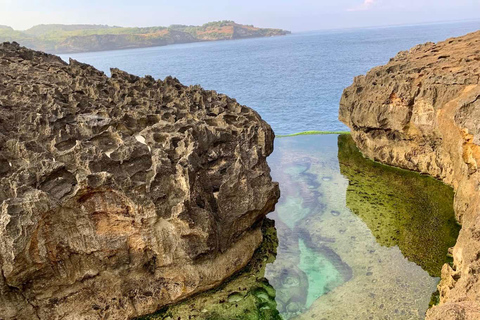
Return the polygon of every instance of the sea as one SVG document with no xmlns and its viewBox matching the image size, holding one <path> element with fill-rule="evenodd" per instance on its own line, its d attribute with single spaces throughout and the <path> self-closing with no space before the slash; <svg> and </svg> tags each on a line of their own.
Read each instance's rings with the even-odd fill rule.
<svg viewBox="0 0 480 320">
<path fill-rule="evenodd" d="M 160 80 L 171 75 L 186 85 L 200 84 L 205 89 L 218 91 L 236 99 L 240 103 L 256 110 L 272 127 L 277 135 L 282 135 L 314 130 L 325 131 L 343 131 L 347 129 L 338 119 L 339 101 L 344 88 L 351 84 L 355 76 L 364 74 L 374 66 L 385 64 L 400 51 L 407 50 L 415 45 L 427 42 L 437 42 L 451 37 L 463 35 L 480 29 L 480 21 L 471 21 L 422 25 L 319 31 L 296 33 L 287 36 L 182 44 L 158 47 L 60 55 L 65 61 L 71 58 L 89 64 L 109 74 L 110 68 L 114 67 L 139 76 L 150 75 Z"/>
</svg>

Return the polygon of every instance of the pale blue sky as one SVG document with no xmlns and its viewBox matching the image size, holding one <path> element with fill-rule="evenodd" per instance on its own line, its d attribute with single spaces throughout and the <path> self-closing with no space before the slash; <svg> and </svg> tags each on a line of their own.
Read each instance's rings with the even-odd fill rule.
<svg viewBox="0 0 480 320">
<path fill-rule="evenodd" d="M 192 24 L 197 25 L 216 20 L 234 20 L 239 23 L 248 24 L 264 27 L 274 27 L 297 31 L 406 24 L 426 23 L 430 22 L 480 19 L 480 0 L 268 0 L 264 1 L 258 0 L 231 1 L 225 0 L 61 0 L 0 0 L 0 24 L 8 25 L 21 30 L 26 29 L 36 24 L 57 23 L 69 24 L 80 23 L 128 26 L 146 26 L 180 24 Z"/>
</svg>

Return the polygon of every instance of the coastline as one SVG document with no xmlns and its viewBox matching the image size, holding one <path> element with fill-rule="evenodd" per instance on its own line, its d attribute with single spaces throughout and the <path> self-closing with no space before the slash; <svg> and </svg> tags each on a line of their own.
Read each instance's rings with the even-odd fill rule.
<svg viewBox="0 0 480 320">
<path fill-rule="evenodd" d="M 0 42 L 16 42 L 32 49 L 54 54 L 67 54 L 143 48 L 200 42 L 204 42 L 280 36 L 292 34 L 287 30 L 272 28 L 259 28 L 252 25 L 237 24 L 233 21 L 225 20 L 206 23 L 200 26 L 174 25 L 167 27 L 160 26 L 152 27 L 122 27 L 102 25 L 74 24 L 70 25 L 60 24 L 37 25 L 27 30 L 19 31 L 7 26 L 0 26 Z"/>
<path fill-rule="evenodd" d="M 241 38 L 223 39 L 213 40 L 201 40 L 185 42 L 180 42 L 168 44 L 159 45 L 157 44 L 153 45 L 139 46 L 128 47 L 115 49 L 95 50 L 81 51 L 44 51 L 47 53 L 60 56 L 63 56 L 71 54 L 101 53 L 132 50 L 143 49 L 157 48 L 179 46 L 191 44 L 203 44 L 215 42 L 228 42 L 249 40 L 256 39 L 264 39 L 290 36 L 297 33 L 291 32 L 284 35 L 258 36 L 247 37 Z M 18 43 L 22 46 L 26 46 L 16 41 L 12 41 Z"/>
</svg>

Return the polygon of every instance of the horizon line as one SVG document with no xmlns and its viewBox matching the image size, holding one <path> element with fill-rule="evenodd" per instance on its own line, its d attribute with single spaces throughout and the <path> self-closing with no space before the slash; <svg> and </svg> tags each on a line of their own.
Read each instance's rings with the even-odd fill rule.
<svg viewBox="0 0 480 320">
<path fill-rule="evenodd" d="M 474 19 L 458 20 L 444 20 L 420 22 L 378 25 L 362 26 L 340 27 L 328 27 L 316 29 L 296 31 L 285 29 L 281 27 L 263 27 L 252 24 L 245 24 L 237 22 L 233 20 L 212 20 L 199 25 L 187 24 L 171 24 L 168 26 L 155 25 L 141 26 L 128 26 L 112 25 L 97 23 L 74 23 L 70 24 L 58 23 L 42 23 L 34 25 L 26 29 L 15 29 L 8 25 L 2 25 L 17 31 L 23 32 L 37 26 L 46 25 L 58 25 L 71 26 L 75 25 L 82 26 L 80 25 L 89 26 L 105 26 L 113 28 L 145 28 L 164 27 L 166 28 L 177 25 L 192 26 L 198 27 L 211 22 L 231 21 L 232 22 L 241 25 L 250 25 L 264 29 L 279 29 L 293 33 L 303 33 L 321 31 L 331 31 L 350 30 L 365 29 L 388 28 L 403 27 L 412 26 L 433 25 L 440 24 L 457 23 L 480 22 L 480 18 L 472 18 Z"/>
</svg>

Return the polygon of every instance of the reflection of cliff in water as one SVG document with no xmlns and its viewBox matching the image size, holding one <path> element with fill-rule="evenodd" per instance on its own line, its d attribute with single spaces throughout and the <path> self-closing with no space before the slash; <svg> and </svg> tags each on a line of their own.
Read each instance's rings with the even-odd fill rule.
<svg viewBox="0 0 480 320">
<path fill-rule="evenodd" d="M 447 254 L 448 248 L 454 245 L 460 228 L 454 219 L 453 198 L 453 192 L 452 188 L 432 178 L 420 175 L 416 173 L 387 166 L 374 162 L 365 158 L 356 147 L 350 135 L 341 135 L 338 139 L 338 156 L 341 172 L 349 181 L 346 200 L 348 207 L 366 223 L 380 244 L 388 247 L 397 245 L 405 257 L 419 265 L 432 276 L 440 276 L 441 267 L 447 260 Z"/>
</svg>

